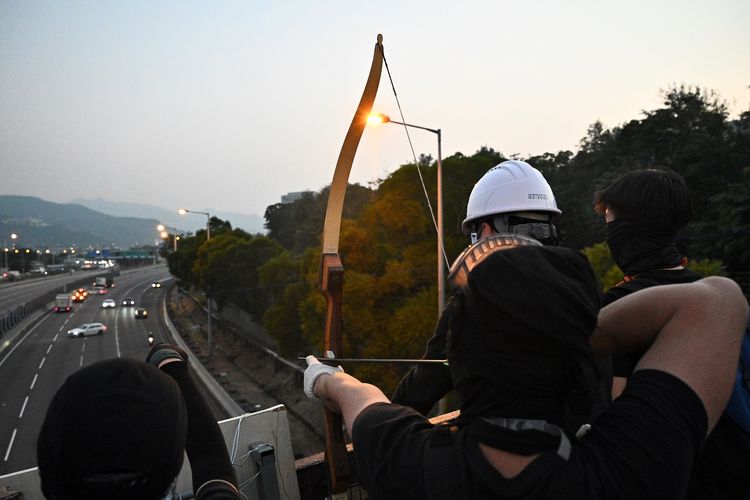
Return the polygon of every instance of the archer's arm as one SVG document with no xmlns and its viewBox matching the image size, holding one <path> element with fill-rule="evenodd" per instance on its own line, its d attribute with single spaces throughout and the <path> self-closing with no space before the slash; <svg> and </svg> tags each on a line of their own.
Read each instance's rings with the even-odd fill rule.
<svg viewBox="0 0 750 500">
<path fill-rule="evenodd" d="M 707 413 L 710 432 L 725 407 L 733 384 L 741 340 L 748 317 L 747 302 L 737 284 L 726 278 L 712 277 L 688 284 L 664 285 L 639 291 L 610 304 L 600 311 L 596 330 L 589 341 L 596 354 L 610 354 L 634 350 L 650 346 L 634 370 L 653 369 L 664 371 L 677 377 L 693 389 L 702 401 Z"/>
<path fill-rule="evenodd" d="M 318 377 L 314 385 L 314 392 L 324 403 L 331 410 L 342 414 L 345 425 L 351 435 L 355 419 L 365 408 L 374 403 L 381 402 L 390 402 L 380 389 L 373 385 L 362 383 L 357 379 L 343 372 L 339 372 L 331 374 L 327 373 Z"/>
</svg>

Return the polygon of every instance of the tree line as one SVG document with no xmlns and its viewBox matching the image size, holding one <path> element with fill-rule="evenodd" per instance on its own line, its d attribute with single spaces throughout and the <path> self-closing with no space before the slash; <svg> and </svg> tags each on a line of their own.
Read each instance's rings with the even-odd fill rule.
<svg viewBox="0 0 750 500">
<path fill-rule="evenodd" d="M 731 120 L 725 102 L 714 92 L 695 87 L 678 86 L 663 92 L 663 105 L 610 130 L 598 121 L 589 127 L 576 152 L 563 151 L 522 158 L 541 171 L 551 185 L 562 213 L 557 222 L 562 245 L 585 251 L 605 287 L 612 286 L 623 277 L 610 258 L 604 239 L 604 221 L 591 209 L 594 193 L 628 171 L 644 168 L 668 168 L 682 175 L 690 188 L 695 214 L 692 222 L 680 235 L 678 243 L 690 261 L 690 267 L 706 275 L 728 273 L 746 277 L 750 261 L 750 110 Z M 372 186 L 349 185 L 339 243 L 345 270 L 343 315 L 346 357 L 420 357 L 435 324 L 437 304 L 435 229 L 417 176 L 420 169 L 434 208 L 437 164 L 428 156 L 422 156 L 417 164 L 406 164 Z M 322 232 L 328 189 L 306 194 L 294 203 L 270 205 L 265 212 L 267 235 L 253 235 L 231 227 L 231 223 L 212 217 L 210 241 L 203 230 L 181 239 L 179 251 L 167 255 L 170 271 L 182 282 L 210 294 L 220 308 L 230 302 L 249 312 L 278 343 L 281 353 L 290 357 L 321 351 L 326 302 L 318 287 Z M 457 152 L 442 161 L 445 250 L 450 261 L 469 244 L 460 229 L 469 195 L 475 182 L 491 167 L 509 158 L 492 148 L 483 147 L 470 156 Z M 402 367 L 360 366 L 348 370 L 388 391 L 393 388 L 402 374 Z"/>
</svg>

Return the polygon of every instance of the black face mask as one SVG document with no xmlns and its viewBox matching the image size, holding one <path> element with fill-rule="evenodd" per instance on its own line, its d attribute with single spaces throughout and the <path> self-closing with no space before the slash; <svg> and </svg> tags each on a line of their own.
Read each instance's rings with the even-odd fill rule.
<svg viewBox="0 0 750 500">
<path fill-rule="evenodd" d="M 672 267 L 680 265 L 682 258 L 674 243 L 674 233 L 667 234 L 654 232 L 626 220 L 615 220 L 606 224 L 605 231 L 606 240 L 613 258 L 618 267 L 627 275 L 633 275 L 647 270 Z"/>
</svg>

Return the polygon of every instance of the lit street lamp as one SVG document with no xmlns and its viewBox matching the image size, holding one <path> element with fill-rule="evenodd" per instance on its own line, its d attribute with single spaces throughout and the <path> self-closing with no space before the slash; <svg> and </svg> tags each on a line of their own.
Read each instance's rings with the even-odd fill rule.
<svg viewBox="0 0 750 500">
<path fill-rule="evenodd" d="M 381 123 L 392 123 L 406 127 L 415 128 L 431 132 L 437 135 L 437 204 L 436 208 L 437 216 L 436 224 L 437 240 L 437 261 L 438 307 L 438 317 L 442 314 L 445 304 L 445 288 L 444 265 L 445 254 L 443 240 L 443 211 L 442 188 L 441 136 L 441 129 L 433 129 L 421 126 L 391 120 L 387 115 L 372 113 L 367 120 L 369 124 L 374 125 Z"/>
<path fill-rule="evenodd" d="M 192 213 L 197 214 L 206 215 L 207 219 L 206 230 L 207 228 L 207 240 L 211 239 L 210 238 L 210 214 L 206 212 L 187 210 L 189 209 L 186 209 L 182 208 L 178 211 L 180 215 L 184 215 L 188 213 Z"/>
</svg>

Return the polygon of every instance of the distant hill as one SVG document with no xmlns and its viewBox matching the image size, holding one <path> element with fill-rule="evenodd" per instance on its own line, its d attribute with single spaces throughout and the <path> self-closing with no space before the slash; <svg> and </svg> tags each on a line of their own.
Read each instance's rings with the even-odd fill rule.
<svg viewBox="0 0 750 500">
<path fill-rule="evenodd" d="M 50 202 L 35 197 L 6 195 L 0 195 L 0 229 L 4 243 L 10 244 L 10 234 L 15 233 L 20 236 L 16 244 L 23 247 L 63 247 L 75 245 L 81 248 L 92 247 L 111 247 L 128 248 L 138 245 L 153 245 L 158 236 L 155 228 L 159 221 L 153 218 L 117 217 L 101 213 L 77 204 L 62 204 Z"/>
<path fill-rule="evenodd" d="M 79 198 L 71 201 L 102 213 L 117 216 L 131 216 L 156 219 L 161 223 L 180 232 L 195 231 L 205 228 L 206 221 L 204 216 L 196 215 L 182 216 L 177 213 L 177 209 L 170 210 L 150 205 L 109 201 L 101 198 L 91 199 Z M 260 233 L 265 233 L 264 224 L 264 218 L 255 214 L 243 214 L 231 212 L 222 212 L 211 209 L 195 208 L 195 210 L 205 211 L 223 220 L 228 220 L 234 228 L 239 228 L 253 234 Z"/>
</svg>

